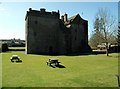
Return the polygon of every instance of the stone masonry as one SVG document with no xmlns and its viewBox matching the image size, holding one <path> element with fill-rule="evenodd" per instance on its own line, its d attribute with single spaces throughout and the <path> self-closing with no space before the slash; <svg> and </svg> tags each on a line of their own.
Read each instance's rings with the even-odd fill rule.
<svg viewBox="0 0 120 89">
<path fill-rule="evenodd" d="M 58 12 L 51 11 L 53 12 L 48 12 L 43 8 L 42 8 L 39 10 L 32 10 L 30 7 L 29 10 L 26 15 L 25 20 L 26 44 L 26 53 L 29 54 L 46 54 L 50 55 L 69 54 L 83 53 L 87 53 L 91 52 L 91 50 L 88 44 L 88 21 L 81 18 L 79 14 L 76 15 L 72 17 L 68 18 L 67 14 L 64 14 L 60 19 L 59 9 Z"/>
</svg>

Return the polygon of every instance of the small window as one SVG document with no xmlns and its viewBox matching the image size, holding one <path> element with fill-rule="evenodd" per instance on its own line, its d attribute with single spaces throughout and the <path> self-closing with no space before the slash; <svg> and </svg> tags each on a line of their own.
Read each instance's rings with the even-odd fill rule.
<svg viewBox="0 0 120 89">
<path fill-rule="evenodd" d="M 39 22 L 35 21 L 35 25 L 36 24 Z"/>
</svg>

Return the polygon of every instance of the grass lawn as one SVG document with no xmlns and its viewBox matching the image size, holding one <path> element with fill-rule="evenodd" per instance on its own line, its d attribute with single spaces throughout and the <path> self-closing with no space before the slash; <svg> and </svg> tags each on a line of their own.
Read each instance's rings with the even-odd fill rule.
<svg viewBox="0 0 120 89">
<path fill-rule="evenodd" d="M 38 55 L 34 55 L 32 54 L 26 55 L 24 51 L 12 51 L 8 52 L 2 53 L 2 86 L 5 87 L 117 87 L 117 79 L 114 75 L 118 73 L 118 58 L 116 58 L 117 54 L 117 53 L 110 54 L 110 57 L 108 57 L 104 54 L 95 55 L 91 55 L 73 56 L 52 56 Z M 65 66 L 65 68 L 53 68 L 46 65 L 46 62 L 48 58 L 58 58 L 61 63 L 61 65 Z M 19 55 L 19 57 L 24 61 L 21 63 L 13 63 L 9 60 L 10 58 L 13 54 Z"/>
</svg>

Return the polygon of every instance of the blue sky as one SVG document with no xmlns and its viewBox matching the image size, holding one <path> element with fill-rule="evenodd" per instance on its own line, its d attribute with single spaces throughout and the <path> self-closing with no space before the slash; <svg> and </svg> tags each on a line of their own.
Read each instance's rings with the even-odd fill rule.
<svg viewBox="0 0 120 89">
<path fill-rule="evenodd" d="M 26 11 L 28 11 L 30 7 L 31 8 L 36 10 L 40 10 L 40 8 L 46 8 L 46 11 L 60 11 L 60 15 L 64 15 L 62 14 L 67 13 L 68 15 L 68 17 L 70 17 L 79 13 L 82 18 L 86 20 L 88 20 L 88 34 L 90 38 L 91 33 L 93 30 L 93 22 L 96 14 L 99 8 L 106 8 L 110 11 L 111 15 L 115 16 L 117 20 L 118 14 L 118 3 L 116 2 L 2 2 L 4 3 L 0 3 L 0 39 L 9 39 L 16 38 L 25 39 L 25 19 Z"/>
</svg>

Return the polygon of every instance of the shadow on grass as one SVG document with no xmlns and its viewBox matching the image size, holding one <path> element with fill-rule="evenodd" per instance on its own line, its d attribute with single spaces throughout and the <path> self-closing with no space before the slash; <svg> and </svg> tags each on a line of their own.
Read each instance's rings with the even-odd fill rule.
<svg viewBox="0 0 120 89">
<path fill-rule="evenodd" d="M 16 61 L 16 63 L 22 63 L 22 61 Z"/>
<path fill-rule="evenodd" d="M 28 56 L 30 54 L 37 55 L 50 56 L 78 56 L 87 55 L 91 55 L 92 53 L 93 52 L 89 53 L 76 53 L 64 54 L 51 54 L 39 53 L 29 53 Z"/>
<path fill-rule="evenodd" d="M 5 52 L 0 51 L 0 53 L 13 53 L 10 51 L 3 51 Z"/>
<path fill-rule="evenodd" d="M 108 57 L 118 58 L 119 60 L 120 56 L 119 55 L 117 56 L 113 56 L 109 55 Z"/>
<path fill-rule="evenodd" d="M 20 61 L 10 61 L 13 63 L 22 63 L 22 60 L 18 60 Z"/>
<path fill-rule="evenodd" d="M 55 66 L 51 65 L 50 66 L 50 67 L 55 68 Z"/>
<path fill-rule="evenodd" d="M 66 68 L 66 67 L 60 64 L 58 65 L 49 65 L 50 67 L 55 68 Z"/>
<path fill-rule="evenodd" d="M 56 67 L 61 68 L 66 68 L 66 67 L 60 64 L 58 65 L 56 65 Z"/>
</svg>

